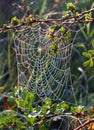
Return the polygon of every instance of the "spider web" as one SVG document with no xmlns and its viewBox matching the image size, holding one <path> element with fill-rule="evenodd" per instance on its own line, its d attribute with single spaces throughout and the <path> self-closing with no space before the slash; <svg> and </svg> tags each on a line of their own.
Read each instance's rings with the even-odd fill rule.
<svg viewBox="0 0 94 130">
<path fill-rule="evenodd" d="M 71 79 L 70 66 L 70 62 L 73 44 L 72 40 L 71 43 L 69 39 L 67 36 L 66 40 L 62 40 L 63 38 L 63 33 L 58 30 L 63 26 L 67 29 L 69 25 L 62 24 L 58 22 L 58 28 L 57 25 L 55 30 L 54 28 L 54 38 L 52 38 L 51 27 L 53 23 L 51 22 L 36 22 L 38 23 L 34 23 L 30 26 L 25 25 L 20 27 L 16 30 L 15 40 L 16 56 L 17 60 L 18 76 L 18 86 L 22 86 L 28 89 L 28 91 L 34 91 L 39 97 L 42 101 L 45 97 L 49 97 L 53 100 L 63 100 L 69 102 L 74 102 L 75 100 Z M 53 48 L 53 43 L 57 43 L 56 48 Z"/>
</svg>

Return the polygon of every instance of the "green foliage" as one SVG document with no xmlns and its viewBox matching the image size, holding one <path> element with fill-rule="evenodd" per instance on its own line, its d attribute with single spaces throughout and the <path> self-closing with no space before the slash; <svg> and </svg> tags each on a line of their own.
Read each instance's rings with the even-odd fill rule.
<svg viewBox="0 0 94 130">
<path fill-rule="evenodd" d="M 94 23 L 85 23 L 83 27 L 80 23 L 79 26 L 80 30 L 75 40 L 73 50 L 71 64 L 71 70 L 74 82 L 74 87 L 76 92 L 74 93 L 78 96 L 76 96 L 79 101 L 79 99 L 81 100 L 81 104 L 84 104 L 85 102 L 85 97 L 84 93 L 85 94 L 87 95 L 84 90 L 88 91 L 88 96 L 89 100 L 88 99 L 88 104 L 94 104 L 93 102 L 91 103 L 92 98 L 90 98 L 90 95 L 94 93 L 94 88 L 93 86 L 94 82 L 93 78 L 94 80 L 94 68 L 93 55 L 87 52 L 90 50 L 94 50 L 94 48 L 92 44 L 94 43 L 94 28 L 93 30 L 94 26 Z M 92 8 L 94 4 L 94 2 L 92 2 L 92 0 L 88 1 L 90 0 L 83 1 L 79 0 L 79 1 L 76 6 L 78 12 L 82 11 L 82 12 Z M 85 80 L 84 76 L 82 76 L 82 73 L 79 73 L 78 69 L 79 65 L 83 70 L 83 71 L 85 74 L 87 78 L 86 83 Z M 89 14 L 91 19 L 94 17 L 93 14 Z M 80 88 L 82 88 L 82 91 L 80 92 Z M 83 97 L 80 97 L 80 93 L 82 96 Z M 85 87 L 88 86 L 88 89 Z M 86 19 L 87 21 L 89 20 L 87 19 Z"/>
<path fill-rule="evenodd" d="M 16 127 L 18 129 L 25 129 L 26 128 L 19 118 L 17 118 L 17 114 L 16 111 L 12 110 L 5 110 L 2 112 L 0 112 L 0 128 L 2 129 L 6 128 L 4 129 L 8 129 L 11 128 L 9 129 L 14 128 Z"/>
<path fill-rule="evenodd" d="M 19 24 L 19 19 L 15 16 L 11 19 L 11 23 L 15 26 Z"/>
<path fill-rule="evenodd" d="M 51 122 L 55 121 L 53 120 L 58 120 L 61 116 L 65 115 L 67 116 L 69 115 L 74 116 L 78 114 L 85 114 L 84 112 L 88 113 L 87 114 L 86 117 L 91 116 L 92 116 L 93 108 L 85 108 L 85 106 L 77 105 L 79 106 L 74 106 L 63 101 L 64 102 L 58 103 L 53 103 L 50 98 L 45 98 L 44 102 L 42 102 L 42 105 L 37 105 L 39 104 L 33 105 L 34 101 L 34 97 L 35 97 L 33 93 L 29 93 L 26 89 L 19 87 L 20 88 L 16 89 L 15 90 L 11 97 L 9 95 L 8 100 L 8 101 L 12 102 L 12 109 L 10 110 L 6 109 L 1 112 L 0 113 L 0 129 L 8 129 L 13 128 L 19 130 L 23 130 L 27 129 L 29 130 L 29 128 L 37 130 L 38 127 L 39 129 L 40 130 L 49 130 L 50 128 Z M 13 101 L 14 99 L 15 103 L 14 105 L 16 105 L 14 109 L 13 107 Z M 10 100 L 11 98 L 12 98 L 12 100 Z"/>
<path fill-rule="evenodd" d="M 70 2 L 71 3 L 67 3 L 67 8 L 69 11 L 74 12 L 76 8 L 74 4 Z"/>
<path fill-rule="evenodd" d="M 85 14 L 85 19 L 88 20 L 91 18 L 92 18 L 91 13 L 87 14 Z"/>
<path fill-rule="evenodd" d="M 94 65 L 94 50 L 88 50 L 88 52 L 84 52 L 82 53 L 84 57 L 85 56 L 87 59 L 88 57 L 88 60 L 84 62 L 83 66 L 84 65 L 86 67 L 93 67 Z M 93 43 L 92 41 L 92 45 L 93 47 Z"/>
<path fill-rule="evenodd" d="M 63 27 L 62 27 L 58 30 L 63 33 L 65 32 L 65 28 Z"/>
<path fill-rule="evenodd" d="M 53 42 L 50 47 L 51 53 L 51 55 L 55 55 L 57 53 L 58 47 L 58 43 L 57 42 Z"/>
<path fill-rule="evenodd" d="M 27 25 L 30 25 L 31 21 L 30 18 L 26 18 L 25 20 Z"/>
<path fill-rule="evenodd" d="M 94 108 L 93 106 L 88 108 L 84 106 L 71 106 L 71 105 L 66 103 L 66 102 L 57 103 L 53 103 L 50 98 L 46 98 L 42 105 L 33 105 L 34 101 L 34 93 L 29 93 L 25 88 L 23 91 L 23 88 L 19 87 L 19 89 L 15 89 L 15 93 L 7 93 L 7 91 L 14 91 L 14 87 L 17 82 L 16 78 L 17 80 L 16 67 L 15 69 L 16 64 L 14 63 L 16 60 L 14 54 L 14 52 L 10 49 L 14 47 L 13 46 L 9 41 L 6 47 L 2 47 L 2 43 L 1 45 L 0 58 L 1 58 L 0 63 L 0 82 L 1 80 L 0 87 L 1 85 L 0 90 L 4 90 L 7 94 L 8 98 L 8 103 L 12 106 L 12 110 L 10 110 L 2 105 L 1 99 L 0 97 L 0 103 L 1 103 L 0 107 L 1 111 L 3 107 L 3 111 L 0 112 L 0 129 L 11 129 L 9 130 L 14 129 L 21 130 L 29 129 L 29 130 L 34 128 L 36 123 L 38 125 L 40 130 L 45 130 L 50 129 L 50 125 L 53 120 L 53 118 L 49 119 L 50 120 L 46 122 L 46 117 L 50 115 L 51 114 L 55 115 L 56 114 L 60 116 L 62 114 L 66 115 L 68 113 L 71 115 L 75 116 L 80 113 L 81 121 L 82 119 L 81 111 L 82 112 L 86 113 L 85 118 L 85 120 L 89 118 L 93 118 L 94 116 Z M 75 77 L 76 87 L 74 87 L 74 89 L 76 88 L 77 95 L 78 101 L 79 99 L 79 95 L 83 97 L 80 98 L 83 100 L 85 93 L 79 91 L 80 86 L 83 86 L 83 90 L 87 89 L 84 87 L 88 84 L 84 84 L 84 79 L 79 77 L 83 76 L 78 72 L 77 68 L 82 65 L 83 61 L 85 67 L 84 71 L 86 72 L 88 78 L 87 80 L 89 87 L 89 91 L 90 91 L 92 95 L 94 91 L 93 83 L 94 84 L 94 49 L 94 24 L 90 24 L 85 23 L 85 25 L 81 30 L 78 35 L 76 40 L 75 41 L 73 52 L 73 56 L 71 64 L 73 76 Z M 63 9 L 65 9 L 64 4 L 62 9 L 61 4 L 62 0 L 58 3 L 54 3 L 53 1 L 49 0 L 50 1 L 44 0 L 43 2 L 40 0 L 38 1 L 37 2 L 37 9 L 35 9 L 35 6 L 30 7 L 33 11 L 29 12 L 29 14 L 32 12 L 36 14 L 40 14 L 41 15 L 48 12 L 48 10 L 54 11 L 58 11 L 62 12 Z M 69 16 L 70 12 L 74 13 L 76 11 L 76 7 L 78 11 L 83 11 L 88 9 L 94 7 L 94 3 L 90 0 L 86 0 L 86 1 L 79 0 L 77 6 L 72 3 L 71 2 L 67 4 L 67 7 L 68 11 L 63 10 L 66 13 L 63 13 L 65 17 Z M 52 55 L 53 55 L 57 54 L 58 47 L 58 43 L 54 42 L 54 40 L 57 40 L 57 35 L 54 34 L 52 38 L 52 35 L 55 29 L 57 29 L 62 33 L 66 32 L 64 27 L 59 28 L 57 24 L 58 23 L 53 23 L 52 27 L 49 30 L 49 34 L 47 35 L 48 39 L 53 39 L 53 43 L 50 47 L 50 48 Z M 24 23 L 16 17 L 11 18 L 11 24 L 14 26 L 18 25 Z M 69 33 L 64 35 L 64 39 L 61 40 L 64 41 L 73 36 Z M 24 22 L 29 26 L 33 19 L 27 18 L 26 18 Z M 90 13 L 85 15 L 85 20 L 89 20 L 93 17 Z M 7 24 L 3 24 L 3 27 L 6 28 Z M 76 12 L 76 16 L 79 15 L 79 14 L 80 13 Z M 46 8 L 46 5 L 49 5 L 48 8 Z M 2 97 L 2 91 L 1 93 L 1 97 Z M 92 100 L 92 97 L 89 99 Z M 57 26 L 58 28 L 54 28 Z M 72 20 L 75 21 L 75 19 Z M 80 94 L 82 93 L 83 95 Z M 94 106 L 94 101 L 93 104 Z"/>
<path fill-rule="evenodd" d="M 6 28 L 7 26 L 7 24 L 3 24 L 3 27 Z"/>
<path fill-rule="evenodd" d="M 9 95 L 8 102 L 9 100 L 11 104 L 12 101 L 12 107 L 13 105 L 13 99 L 14 101 L 15 105 L 14 103 L 15 108 L 12 108 L 12 110 L 4 110 L 4 111 L 0 113 L 0 124 L 3 130 L 3 128 L 14 128 L 18 129 L 22 130 L 20 129 L 25 129 L 29 127 L 29 125 L 33 124 L 36 120 L 35 115 L 37 111 L 35 113 L 35 109 L 37 109 L 32 107 L 32 106 L 34 99 L 34 95 L 33 93 L 29 93 L 26 89 L 22 89 L 20 86 L 18 89 L 15 89 L 15 94 L 14 92 L 12 96 L 11 94 L 11 98 Z M 26 126 L 23 124 L 26 123 Z M 17 110 L 18 108 L 19 110 L 19 111 Z"/>
<path fill-rule="evenodd" d="M 71 110 L 71 112 L 75 114 L 79 111 L 81 112 L 84 111 L 84 106 L 79 106 L 73 107 L 72 105 Z"/>
<path fill-rule="evenodd" d="M 26 111 L 28 113 L 32 112 L 32 108 L 33 110 L 32 105 L 32 104 L 34 100 L 34 94 L 27 91 L 27 90 L 26 88 L 23 92 L 22 86 L 21 88 L 20 86 L 18 90 L 16 90 L 16 96 L 17 96 L 19 97 L 17 98 L 16 99 L 15 101 L 18 107 L 19 108 L 25 112 Z M 17 93 L 17 91 L 18 91 L 18 92 Z M 18 94 L 18 95 L 17 95 L 17 94 Z"/>
</svg>

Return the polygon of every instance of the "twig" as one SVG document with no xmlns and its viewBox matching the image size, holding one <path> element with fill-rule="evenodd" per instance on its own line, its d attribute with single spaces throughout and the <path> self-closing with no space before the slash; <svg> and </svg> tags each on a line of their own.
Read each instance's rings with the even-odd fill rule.
<svg viewBox="0 0 94 130">
<path fill-rule="evenodd" d="M 81 124 L 79 118 L 76 117 L 71 115 L 72 114 L 49 114 L 51 115 L 47 115 L 45 118 L 46 121 L 55 117 L 59 117 L 58 116 L 62 117 L 66 117 L 71 118 L 75 121 L 78 121 L 79 124 Z M 33 127 L 35 127 L 41 124 L 42 124 L 44 123 L 40 120 L 34 124 Z"/>
<path fill-rule="evenodd" d="M 82 124 L 73 130 L 79 130 L 84 127 L 93 122 L 94 122 L 94 118 L 91 119 Z"/>
<path fill-rule="evenodd" d="M 15 26 L 11 25 L 9 25 L 5 27 L 0 28 L 0 33 L 5 32 L 9 30 L 14 30 L 12 29 L 18 28 L 24 25 L 23 23 L 21 24 L 19 24 Z"/>
<path fill-rule="evenodd" d="M 85 11 L 81 13 L 77 16 L 73 15 L 74 16 L 69 16 L 69 15 L 60 19 L 49 19 L 45 20 L 41 19 L 35 19 L 31 21 L 30 26 L 32 23 L 36 23 L 39 22 L 37 23 L 41 22 L 39 23 L 43 22 L 47 23 L 50 22 L 48 23 L 56 21 L 57 22 L 62 22 L 64 24 L 71 24 L 76 23 L 74 24 L 81 23 L 85 23 L 94 22 L 94 18 L 89 19 L 87 20 L 83 20 L 82 15 L 84 18 L 85 14 L 91 13 L 89 12 L 94 12 L 94 8 L 91 9 L 86 11 Z M 4 27 L 0 28 L 0 33 L 5 32 L 9 30 L 16 29 L 19 27 L 24 26 L 22 25 L 26 25 L 26 23 L 24 20 L 22 24 L 19 24 L 15 26 L 11 25 Z M 73 21 L 71 21 L 73 18 L 77 20 L 75 21 L 71 22 Z"/>
</svg>

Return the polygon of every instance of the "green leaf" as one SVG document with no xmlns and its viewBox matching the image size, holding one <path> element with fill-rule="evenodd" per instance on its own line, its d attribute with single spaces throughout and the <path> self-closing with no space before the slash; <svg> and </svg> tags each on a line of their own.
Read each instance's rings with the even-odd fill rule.
<svg viewBox="0 0 94 130">
<path fill-rule="evenodd" d="M 7 24 L 3 24 L 3 28 L 6 28 L 7 26 Z"/>
<path fill-rule="evenodd" d="M 88 58 L 91 58 L 92 55 L 91 54 L 87 52 L 83 52 L 82 55 Z"/>
<path fill-rule="evenodd" d="M 6 125 L 9 124 L 11 122 L 11 123 L 13 122 L 14 124 L 16 120 L 15 116 L 12 114 L 11 113 L 9 114 L 9 113 L 4 113 L 3 111 L 2 115 L 0 115 L 0 125 Z M 1 114 L 1 113 L 0 113 Z"/>
<path fill-rule="evenodd" d="M 66 5 L 68 10 L 69 10 L 73 12 L 75 9 L 75 5 L 74 4 L 70 2 L 71 3 L 67 3 L 67 5 Z"/>
<path fill-rule="evenodd" d="M 66 28 L 62 27 L 58 30 L 63 33 L 65 30 L 65 29 Z"/>
<path fill-rule="evenodd" d="M 92 24 L 88 23 L 86 27 L 87 27 L 87 33 L 89 36 L 90 32 L 90 25 Z"/>
<path fill-rule="evenodd" d="M 91 68 L 94 64 L 92 58 L 90 60 L 90 66 Z"/>
<path fill-rule="evenodd" d="M 65 102 L 61 102 L 60 105 L 61 108 L 65 110 L 67 110 L 69 108 L 67 104 Z"/>
<path fill-rule="evenodd" d="M 78 111 L 79 110 L 83 110 L 84 106 L 79 105 L 79 106 L 76 107 Z"/>
<path fill-rule="evenodd" d="M 58 49 L 58 43 L 57 42 L 53 42 L 50 46 L 51 54 L 54 55 L 57 53 Z"/>
<path fill-rule="evenodd" d="M 83 65 L 86 67 L 92 67 L 93 65 L 93 63 L 92 58 L 90 59 L 86 61 L 85 61 Z"/>
<path fill-rule="evenodd" d="M 18 99 L 16 100 L 15 100 L 18 107 L 19 108 L 24 109 L 25 108 L 24 104 L 24 100 Z"/>
<path fill-rule="evenodd" d="M 23 124 L 24 123 L 19 120 L 16 121 L 17 127 L 19 127 L 21 129 L 26 129 L 25 125 Z"/>
<path fill-rule="evenodd" d="M 27 18 L 25 18 L 26 25 L 30 25 L 31 21 L 29 17 Z M 21 24 L 21 21 L 20 22 Z"/>
<path fill-rule="evenodd" d="M 50 107 L 51 103 L 51 99 L 50 98 L 46 98 L 45 100 L 45 104 L 49 105 Z"/>
<path fill-rule="evenodd" d="M 92 55 L 94 55 L 94 50 L 89 50 L 88 52 Z"/>
<path fill-rule="evenodd" d="M 92 18 L 92 17 L 91 13 L 87 13 L 89 14 L 85 14 L 85 19 L 88 20 L 91 18 Z"/>
<path fill-rule="evenodd" d="M 15 15 L 11 20 L 11 22 L 14 26 L 19 24 L 19 20 Z"/>
<path fill-rule="evenodd" d="M 89 33 L 89 38 L 93 37 L 94 33 L 94 30 L 91 30 Z"/>
<path fill-rule="evenodd" d="M 28 122 L 32 124 L 36 121 L 36 118 L 32 118 L 32 117 L 27 116 L 25 117 Z"/>
<path fill-rule="evenodd" d="M 75 106 L 74 108 L 72 105 L 71 110 L 71 112 L 74 113 L 76 112 Z"/>
<path fill-rule="evenodd" d="M 84 67 L 86 67 L 90 65 L 90 60 L 88 60 L 83 63 Z"/>
<path fill-rule="evenodd" d="M 81 48 L 85 51 L 87 51 L 87 49 L 85 45 L 83 44 L 85 43 L 79 43 L 81 44 L 76 44 L 75 46 L 81 49 Z"/>
<path fill-rule="evenodd" d="M 42 106 L 42 114 L 44 114 L 45 115 L 47 111 L 50 107 L 48 104 L 46 104 Z"/>
<path fill-rule="evenodd" d="M 68 16 L 68 11 L 63 11 L 63 16 L 66 17 Z"/>
<path fill-rule="evenodd" d="M 41 107 L 37 109 L 39 109 L 40 110 L 36 110 L 36 108 L 34 108 L 32 109 L 32 113 L 29 114 L 29 116 L 34 118 L 35 117 L 39 116 L 42 111 Z"/>
<path fill-rule="evenodd" d="M 55 104 L 52 104 L 51 109 L 50 108 L 51 113 L 55 113 L 55 112 L 57 109 L 57 103 L 53 103 Z"/>
</svg>

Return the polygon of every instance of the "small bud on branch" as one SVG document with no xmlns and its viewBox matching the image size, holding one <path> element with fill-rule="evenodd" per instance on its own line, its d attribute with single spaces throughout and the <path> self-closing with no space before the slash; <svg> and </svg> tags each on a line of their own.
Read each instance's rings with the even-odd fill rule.
<svg viewBox="0 0 94 130">
<path fill-rule="evenodd" d="M 70 15 L 72 16 L 66 15 L 68 16 L 63 17 L 60 19 L 45 19 L 47 20 L 41 19 L 37 19 L 33 17 L 32 20 L 30 16 L 26 18 L 24 19 L 26 20 L 21 20 L 15 17 L 12 18 L 11 22 L 12 23 L 1 28 L 0 29 L 0 33 L 5 32 L 9 30 L 16 29 L 21 26 L 27 25 L 28 26 L 32 26 L 32 23 L 39 23 L 43 22 L 47 23 L 50 22 L 48 23 L 55 22 L 61 22 L 61 24 L 62 26 L 62 23 L 67 25 L 67 24 L 71 24 L 70 28 L 73 27 L 73 26 L 78 24 L 79 23 L 84 24 L 84 23 L 88 24 L 86 23 L 90 23 L 94 22 L 94 18 L 88 16 L 90 15 L 87 14 L 94 12 L 94 8 L 91 9 L 86 11 L 85 11 L 81 13 L 75 14 Z M 73 20 L 74 17 L 74 22 Z M 75 15 L 77 14 L 77 16 Z M 86 18 L 87 17 L 89 18 Z"/>
</svg>

